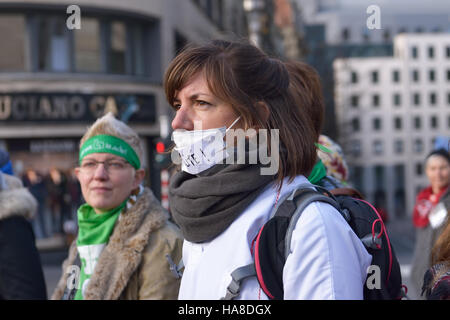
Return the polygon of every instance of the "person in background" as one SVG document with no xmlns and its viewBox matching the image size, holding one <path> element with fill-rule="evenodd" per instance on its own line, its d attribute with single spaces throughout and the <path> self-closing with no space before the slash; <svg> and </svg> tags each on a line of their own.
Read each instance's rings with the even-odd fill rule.
<svg viewBox="0 0 450 320">
<path fill-rule="evenodd" d="M 442 210 L 446 212 L 450 209 L 450 197 L 448 191 L 450 180 L 450 157 L 448 153 L 445 149 L 440 149 L 431 152 L 425 159 L 425 172 L 430 183 L 430 185 L 424 189 L 417 195 L 413 213 L 413 223 L 416 229 L 415 247 L 412 264 L 411 275 L 412 285 L 419 297 L 423 281 L 423 276 L 427 270 L 431 267 L 431 253 L 433 245 L 441 232 L 443 227 Z"/>
<path fill-rule="evenodd" d="M 53 234 L 62 235 L 64 231 L 63 227 L 66 216 L 70 214 L 67 203 L 68 199 L 67 182 L 66 178 L 62 171 L 57 168 L 53 167 L 50 169 L 47 179 L 48 200 L 49 209 L 51 213 L 52 221 L 52 230 L 51 230 Z"/>
<path fill-rule="evenodd" d="M 41 300 L 46 300 L 47 296 L 45 280 L 38 251 L 36 247 L 34 233 L 29 219 L 31 219 L 36 211 L 37 207 L 37 201 L 27 189 L 23 187 L 22 182 L 18 178 L 0 171 L 0 299 Z M 0 150 L 0 167 L 8 173 L 12 173 L 12 167 L 10 162 L 8 153 L 4 150 Z"/>
<path fill-rule="evenodd" d="M 63 273 L 51 299 L 78 300 L 113 300 L 176 299 L 180 281 L 170 269 L 170 261 L 178 261 L 181 256 L 182 239 L 177 227 L 168 221 L 168 214 L 155 197 L 151 190 L 142 186 L 145 172 L 141 165 L 143 157 L 143 147 L 137 133 L 124 123 L 109 113 L 99 119 L 89 128 L 80 141 L 79 166 L 74 171 L 80 183 L 83 196 L 86 203 L 80 206 L 77 213 L 78 221 L 78 236 L 71 244 L 68 257 L 63 264 Z"/>
<path fill-rule="evenodd" d="M 31 168 L 26 170 L 25 174 L 22 179 L 24 185 L 31 193 L 34 196 L 38 203 L 37 215 L 34 220 L 38 226 L 41 237 L 45 238 L 48 237 L 48 233 L 46 229 L 46 198 L 47 194 L 46 185 L 44 178 L 38 172 Z"/>
</svg>

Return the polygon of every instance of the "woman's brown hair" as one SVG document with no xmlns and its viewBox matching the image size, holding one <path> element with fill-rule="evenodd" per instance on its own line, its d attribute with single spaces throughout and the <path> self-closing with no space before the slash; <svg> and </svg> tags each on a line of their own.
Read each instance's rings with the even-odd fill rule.
<svg viewBox="0 0 450 320">
<path fill-rule="evenodd" d="M 440 263 L 446 263 L 450 268 L 450 218 L 447 218 L 446 224 L 435 243 L 432 249 L 432 264 L 434 265 Z M 447 215 L 450 215 L 448 212 Z"/>
<path fill-rule="evenodd" d="M 170 64 L 165 75 L 164 84 L 167 101 L 173 106 L 177 92 L 183 88 L 198 72 L 203 72 L 212 93 L 224 101 L 231 104 L 232 108 L 241 116 L 245 128 L 267 129 L 270 142 L 270 129 L 278 129 L 280 141 L 280 157 L 277 181 L 279 187 L 286 176 L 291 181 L 299 174 L 308 175 L 315 163 L 316 159 L 315 138 L 316 134 L 310 119 L 297 105 L 293 96 L 289 89 L 289 75 L 284 63 L 277 59 L 269 57 L 261 50 L 247 42 L 234 42 L 215 40 L 203 45 L 186 47 Z M 264 106 L 268 108 L 269 113 L 268 117 L 264 117 Z M 273 151 L 269 146 L 269 155 Z"/>
<path fill-rule="evenodd" d="M 318 141 L 322 128 L 325 109 L 321 83 L 320 78 L 317 72 L 314 68 L 303 62 L 290 60 L 284 63 L 290 75 L 290 83 L 289 87 L 295 99 L 297 104 L 302 110 L 304 114 L 310 116 L 312 121 L 313 126 L 316 132 L 316 141 Z"/>
</svg>

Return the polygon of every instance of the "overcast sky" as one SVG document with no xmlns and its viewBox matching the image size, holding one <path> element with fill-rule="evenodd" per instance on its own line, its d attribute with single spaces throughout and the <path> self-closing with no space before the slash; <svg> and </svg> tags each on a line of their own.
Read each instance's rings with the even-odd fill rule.
<svg viewBox="0 0 450 320">
<path fill-rule="evenodd" d="M 450 0 L 339 0 L 343 7 L 357 7 L 373 5 L 377 5 L 381 8 L 386 7 L 398 9 L 404 8 L 408 11 L 415 10 L 420 10 L 421 12 L 428 11 L 434 11 L 438 8 L 443 11 L 440 12 L 442 13 L 446 12 L 450 14 Z"/>
</svg>

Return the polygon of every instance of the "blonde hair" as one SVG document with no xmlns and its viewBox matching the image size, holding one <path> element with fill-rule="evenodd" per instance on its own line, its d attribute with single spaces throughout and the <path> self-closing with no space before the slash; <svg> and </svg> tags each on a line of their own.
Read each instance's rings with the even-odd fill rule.
<svg viewBox="0 0 450 320">
<path fill-rule="evenodd" d="M 127 125 L 123 122 L 115 118 L 111 112 L 109 112 L 102 117 L 98 119 L 88 128 L 86 132 L 81 139 L 79 147 L 81 148 L 85 141 L 95 136 L 100 135 L 107 135 L 114 136 L 123 140 L 130 145 L 131 148 L 135 151 L 138 156 L 142 165 L 143 162 L 143 147 L 140 139 L 137 133 Z"/>
</svg>

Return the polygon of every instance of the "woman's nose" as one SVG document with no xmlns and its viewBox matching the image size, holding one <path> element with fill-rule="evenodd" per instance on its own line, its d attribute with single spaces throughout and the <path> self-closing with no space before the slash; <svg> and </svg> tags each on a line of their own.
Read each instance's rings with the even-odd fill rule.
<svg viewBox="0 0 450 320">
<path fill-rule="evenodd" d="M 108 175 L 108 172 L 106 167 L 104 163 L 98 163 L 98 164 L 94 171 L 94 178 L 96 179 L 103 180 L 107 179 Z"/>
<path fill-rule="evenodd" d="M 193 130 L 194 128 L 193 122 L 192 120 L 188 109 L 182 106 L 180 106 L 176 113 L 175 117 L 172 122 L 172 126 L 173 130 L 181 129 L 188 130 Z"/>
</svg>

